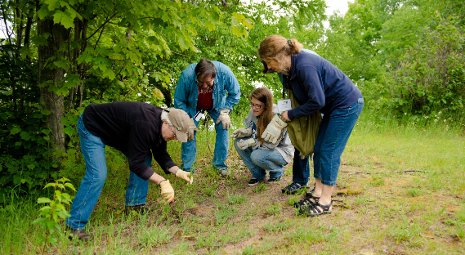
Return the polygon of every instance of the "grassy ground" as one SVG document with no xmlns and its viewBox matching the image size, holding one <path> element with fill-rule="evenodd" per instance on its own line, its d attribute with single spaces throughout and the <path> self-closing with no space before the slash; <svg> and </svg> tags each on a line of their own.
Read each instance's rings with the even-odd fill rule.
<svg viewBox="0 0 465 255">
<path fill-rule="evenodd" d="M 94 238 L 89 242 L 69 241 L 64 237 L 54 246 L 44 246 L 43 229 L 31 223 L 37 216 L 39 207 L 35 203 L 36 198 L 28 200 L 12 199 L 12 203 L 0 209 L 0 254 L 35 254 L 40 253 L 69 254 L 297 254 L 462 254 L 465 250 L 465 138 L 463 133 L 448 131 L 444 127 L 425 130 L 414 127 L 400 127 L 388 124 L 379 127 L 360 120 L 343 155 L 334 203 L 333 214 L 312 218 L 297 216 L 292 204 L 303 195 L 282 195 L 280 189 L 291 181 L 291 168 L 287 169 L 280 184 L 260 184 L 254 187 L 247 187 L 249 173 L 232 148 L 228 162 L 232 174 L 226 178 L 220 178 L 210 166 L 214 144 L 214 132 L 201 131 L 198 138 L 198 157 L 194 185 L 188 186 L 182 181 L 169 176 L 176 193 L 176 202 L 172 205 L 161 204 L 158 187 L 151 185 L 149 193 L 150 214 L 142 215 L 123 213 L 124 189 L 127 177 L 127 165 L 117 157 L 109 160 L 109 172 L 105 188 L 87 229 Z M 175 159 L 179 162 L 180 144 L 169 145 Z"/>
</svg>

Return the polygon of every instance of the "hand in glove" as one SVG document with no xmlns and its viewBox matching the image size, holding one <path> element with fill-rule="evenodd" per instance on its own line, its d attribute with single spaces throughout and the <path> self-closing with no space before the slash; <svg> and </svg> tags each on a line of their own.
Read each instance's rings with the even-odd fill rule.
<svg viewBox="0 0 465 255">
<path fill-rule="evenodd" d="M 188 129 L 188 133 L 187 131 L 188 137 L 188 141 L 192 141 L 194 139 L 195 135 L 195 131 L 199 131 L 198 130 L 194 123 L 192 119 L 191 120 Z"/>
<path fill-rule="evenodd" d="M 161 190 L 161 194 L 164 199 L 169 203 L 171 203 L 174 199 L 174 191 L 169 181 L 170 180 L 165 180 L 159 183 Z"/>
<path fill-rule="evenodd" d="M 231 136 L 233 138 L 241 138 L 248 137 L 252 135 L 252 129 L 250 128 L 241 128 L 234 131 Z"/>
<path fill-rule="evenodd" d="M 275 115 L 268 125 L 264 131 L 261 136 L 265 141 L 274 144 L 278 141 L 283 129 L 287 127 L 287 123 L 282 120 L 278 115 Z"/>
<path fill-rule="evenodd" d="M 180 169 L 179 168 L 176 172 L 175 176 L 184 180 L 190 184 L 194 183 L 193 182 L 193 176 L 191 172 L 184 171 Z"/>
<path fill-rule="evenodd" d="M 242 139 L 237 142 L 237 147 L 238 145 L 239 149 L 244 150 L 250 147 L 254 148 L 253 149 L 258 147 L 259 144 L 258 143 L 254 138 L 251 138 L 247 139 Z"/>
<path fill-rule="evenodd" d="M 229 129 L 231 122 L 229 114 L 230 109 L 222 109 L 224 110 L 220 110 L 220 114 L 216 122 L 216 124 L 222 122 L 223 129 Z"/>
</svg>

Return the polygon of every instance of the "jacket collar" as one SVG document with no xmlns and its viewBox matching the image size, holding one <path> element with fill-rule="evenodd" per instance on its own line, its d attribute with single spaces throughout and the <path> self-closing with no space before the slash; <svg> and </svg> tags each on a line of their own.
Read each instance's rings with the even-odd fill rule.
<svg viewBox="0 0 465 255">
<path fill-rule="evenodd" d="M 292 55 L 291 56 L 291 65 L 289 73 L 289 80 L 291 80 L 295 78 L 297 74 L 296 65 L 297 59 L 296 61 L 298 54 L 294 54 Z"/>
</svg>

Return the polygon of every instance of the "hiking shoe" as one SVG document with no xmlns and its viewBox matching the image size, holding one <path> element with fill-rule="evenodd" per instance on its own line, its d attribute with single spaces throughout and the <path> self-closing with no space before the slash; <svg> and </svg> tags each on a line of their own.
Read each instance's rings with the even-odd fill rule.
<svg viewBox="0 0 465 255">
<path fill-rule="evenodd" d="M 259 180 L 255 178 L 251 178 L 248 182 L 248 186 L 254 186 L 258 184 L 259 182 Z"/>
<path fill-rule="evenodd" d="M 292 182 L 294 183 L 289 184 L 289 185 L 282 189 L 282 193 L 287 194 L 294 194 L 301 190 L 305 189 L 305 186 L 302 185 L 298 183 Z"/>
<path fill-rule="evenodd" d="M 124 213 L 127 215 L 133 212 L 140 214 L 144 214 L 148 212 L 148 207 L 144 204 L 139 204 L 141 205 L 129 206 L 125 206 Z"/>
<path fill-rule="evenodd" d="M 268 179 L 268 183 L 273 184 L 274 183 L 278 183 L 280 181 L 281 177 L 271 177 Z"/>
<path fill-rule="evenodd" d="M 82 229 L 74 229 L 68 226 L 66 226 L 66 229 L 70 232 L 69 239 L 72 240 L 76 238 L 80 239 L 78 240 L 86 241 L 90 240 L 90 236 L 87 232 Z"/>
</svg>

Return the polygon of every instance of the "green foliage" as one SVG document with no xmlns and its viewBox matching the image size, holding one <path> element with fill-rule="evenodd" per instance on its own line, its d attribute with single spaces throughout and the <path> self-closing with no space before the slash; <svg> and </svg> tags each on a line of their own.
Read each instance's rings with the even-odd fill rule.
<svg viewBox="0 0 465 255">
<path fill-rule="evenodd" d="M 45 125 L 49 113 L 39 103 L 38 88 L 33 85 L 37 82 L 36 77 L 35 66 L 27 60 L 18 58 L 14 48 L 9 45 L 4 45 L 0 54 L 0 194 L 6 194 L 13 191 L 23 194 L 43 186 L 44 182 L 55 176 L 51 169 L 56 168 L 56 163 L 51 160 L 52 152 L 48 150 L 50 130 Z"/>
<path fill-rule="evenodd" d="M 70 1 L 50 0 L 43 0 L 40 8 L 37 12 L 39 19 L 45 19 L 49 16 L 52 16 L 55 23 L 63 25 L 67 29 L 74 27 L 74 19 L 77 18 L 82 19 L 81 15 L 74 9 L 72 5 L 78 4 L 83 1 L 75 0 Z"/>
<path fill-rule="evenodd" d="M 463 19 L 465 4 L 461 2 L 424 0 L 420 1 L 398 0 L 394 1 L 376 0 L 359 0 L 350 5 L 350 9 L 344 17 L 330 17 L 331 26 L 327 34 L 326 42 L 320 49 L 320 54 L 326 57 L 347 74 L 360 88 L 365 97 L 366 108 L 372 109 L 371 114 L 377 114 L 379 119 L 393 117 L 407 122 L 424 123 L 441 121 L 454 125 L 464 125 L 463 109 L 464 105 L 464 61 L 463 46 L 464 35 Z"/>
<path fill-rule="evenodd" d="M 69 215 L 68 208 L 72 200 L 72 196 L 66 191 L 69 190 L 76 191 L 73 185 L 69 181 L 69 179 L 63 177 L 59 179 L 52 183 L 49 183 L 45 185 L 44 189 L 51 187 L 54 191 L 53 199 L 42 197 L 38 198 L 37 203 L 40 204 L 46 204 L 39 209 L 40 213 L 39 217 L 32 223 L 37 224 L 45 228 L 45 240 L 47 244 L 55 244 L 60 236 L 61 238 L 63 233 L 62 231 L 61 224 Z"/>
<path fill-rule="evenodd" d="M 394 109 L 400 114 L 428 115 L 428 116 L 440 114 L 446 115 L 442 118 L 453 116 L 458 116 L 463 113 L 465 101 L 465 90 L 462 83 L 465 79 L 465 57 L 463 54 L 463 45 L 465 42 L 465 36 L 458 26 L 456 19 L 452 19 L 442 20 L 437 27 L 427 29 L 423 37 L 414 47 L 410 48 L 402 58 L 399 67 L 395 70 L 393 80 L 387 84 L 392 87 L 391 93 L 396 96 L 396 99 L 389 102 Z"/>
</svg>

